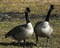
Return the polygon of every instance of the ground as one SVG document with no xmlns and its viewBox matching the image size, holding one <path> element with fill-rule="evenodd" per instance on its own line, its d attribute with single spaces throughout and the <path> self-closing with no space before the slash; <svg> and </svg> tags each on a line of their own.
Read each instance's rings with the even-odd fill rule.
<svg viewBox="0 0 60 48">
<path fill-rule="evenodd" d="M 36 22 L 41 21 L 41 20 L 44 20 L 45 17 L 48 11 L 49 7 L 51 4 L 50 3 L 40 4 L 40 2 L 37 3 L 37 2 L 35 2 L 33 3 L 31 2 L 31 3 L 27 3 L 25 2 L 25 3 L 20 3 L 20 5 L 19 4 L 11 4 L 11 5 L 9 5 L 10 3 L 9 4 L 6 3 L 6 4 L 3 4 L 2 3 L 0 4 L 0 13 L 12 12 L 13 13 L 13 15 L 9 15 L 14 17 L 11 18 L 11 21 L 9 21 L 7 20 L 7 21 L 0 21 L 0 48 L 18 48 L 18 43 L 16 41 L 14 41 L 9 38 L 8 39 L 5 38 L 5 39 L 3 35 L 5 35 L 8 31 L 15 27 L 15 26 L 20 25 L 25 23 L 24 14 L 18 14 L 18 15 L 16 15 L 16 13 L 15 12 L 21 13 L 21 12 L 24 12 L 24 11 L 26 7 L 30 7 L 31 10 L 31 12 L 29 16 L 30 17 L 31 22 L 33 24 L 33 27 L 34 27 L 34 25 L 36 24 Z M 54 4 L 56 6 L 54 7 L 55 9 L 52 12 L 50 17 L 50 23 L 51 24 L 54 30 L 53 34 L 52 35 L 51 38 L 49 40 L 48 46 L 49 48 L 60 48 L 60 5 L 59 4 Z M 35 42 L 35 34 L 31 37 L 32 38 L 26 39 L 26 45 L 23 44 L 22 42 L 20 48 L 23 48 L 23 45 L 27 48 L 37 48 L 37 46 L 34 45 Z M 38 48 L 42 48 L 42 47 L 44 48 L 46 44 L 46 38 L 41 38 L 39 37 L 39 43 L 41 44 L 39 46 Z M 0 20 L 1 20 L 1 17 Z M 17 17 L 17 16 L 19 16 Z M 19 6 L 18 5 L 19 5 Z M 15 13 L 15 14 L 14 14 Z"/>
</svg>

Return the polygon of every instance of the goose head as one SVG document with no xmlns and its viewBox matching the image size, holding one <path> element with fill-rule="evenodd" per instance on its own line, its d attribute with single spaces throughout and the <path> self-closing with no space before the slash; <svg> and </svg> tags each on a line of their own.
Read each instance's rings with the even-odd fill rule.
<svg viewBox="0 0 60 48">
<path fill-rule="evenodd" d="M 27 7 L 25 11 L 25 14 L 27 14 L 31 11 L 29 7 Z"/>
<path fill-rule="evenodd" d="M 54 9 L 54 5 L 50 5 L 50 9 L 53 10 Z"/>
<path fill-rule="evenodd" d="M 51 9 L 53 10 L 54 9 L 54 5 L 51 5 L 50 8 Z"/>
</svg>

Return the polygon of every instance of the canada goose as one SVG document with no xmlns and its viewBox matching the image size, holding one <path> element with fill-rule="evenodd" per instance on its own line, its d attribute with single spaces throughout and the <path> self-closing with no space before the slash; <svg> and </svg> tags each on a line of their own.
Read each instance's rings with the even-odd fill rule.
<svg viewBox="0 0 60 48">
<path fill-rule="evenodd" d="M 48 40 L 52 33 L 53 33 L 53 29 L 50 25 L 49 23 L 49 19 L 51 12 L 54 8 L 54 5 L 51 5 L 46 17 L 47 18 L 43 21 L 37 22 L 35 26 L 34 25 L 34 30 L 36 37 L 36 45 L 38 45 L 38 37 L 47 37 L 47 42 L 48 44 Z M 47 46 L 47 45 L 46 44 L 46 46 Z"/>
<path fill-rule="evenodd" d="M 31 8 L 27 7 L 25 13 L 26 24 L 16 26 L 16 27 L 11 30 L 6 34 L 5 33 L 5 38 L 11 37 L 16 40 L 17 40 L 19 44 L 20 46 L 20 41 L 22 40 L 26 41 L 24 40 L 32 36 L 34 31 L 33 27 L 28 16 L 29 11 L 30 13 L 30 9 Z"/>
</svg>

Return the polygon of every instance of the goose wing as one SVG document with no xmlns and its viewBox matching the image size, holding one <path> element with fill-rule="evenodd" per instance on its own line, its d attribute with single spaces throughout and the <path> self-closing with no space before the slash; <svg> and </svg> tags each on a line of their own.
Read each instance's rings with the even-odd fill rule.
<svg viewBox="0 0 60 48">
<path fill-rule="evenodd" d="M 6 34 L 5 33 L 5 37 L 7 37 L 17 35 L 24 32 L 26 27 L 26 24 L 22 25 L 19 25 L 12 29 Z"/>
</svg>

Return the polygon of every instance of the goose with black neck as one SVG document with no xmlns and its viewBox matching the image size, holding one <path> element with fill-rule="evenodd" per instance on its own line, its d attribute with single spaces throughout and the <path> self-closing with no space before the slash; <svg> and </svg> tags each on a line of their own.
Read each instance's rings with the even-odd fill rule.
<svg viewBox="0 0 60 48">
<path fill-rule="evenodd" d="M 53 28 L 51 26 L 49 22 L 49 18 L 51 13 L 54 8 L 54 5 L 50 5 L 50 8 L 48 12 L 45 20 L 43 21 L 41 21 L 37 22 L 35 26 L 34 25 L 34 30 L 36 38 L 36 45 L 38 45 L 38 37 L 47 37 L 47 39 L 46 44 L 47 42 L 46 46 L 47 48 L 48 40 L 53 32 Z"/>
<path fill-rule="evenodd" d="M 18 41 L 20 47 L 20 41 L 23 40 L 24 40 L 25 43 L 25 39 L 26 39 L 30 38 L 33 34 L 34 30 L 33 31 L 33 27 L 30 21 L 30 19 L 28 15 L 29 12 L 30 14 L 30 8 L 28 6 L 25 11 L 25 14 L 26 24 L 20 25 L 17 26 L 12 29 L 6 34 L 5 33 L 5 38 L 12 37 L 13 39 Z"/>
</svg>

